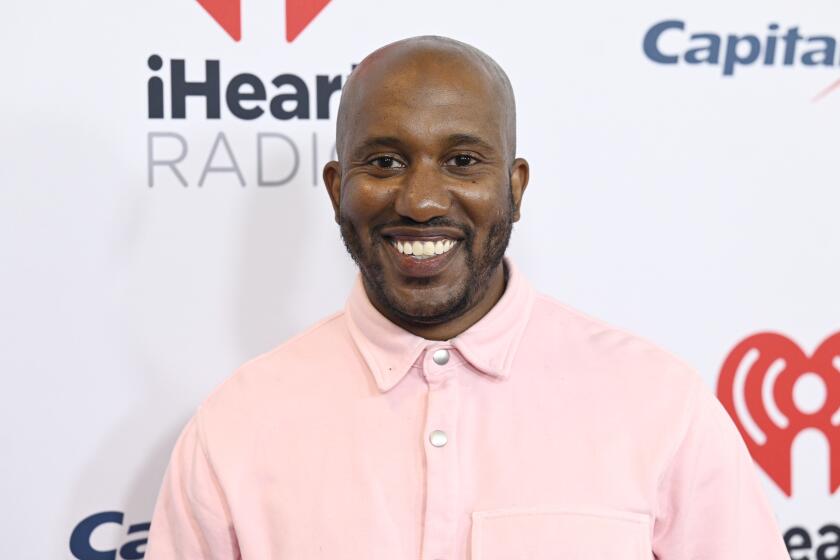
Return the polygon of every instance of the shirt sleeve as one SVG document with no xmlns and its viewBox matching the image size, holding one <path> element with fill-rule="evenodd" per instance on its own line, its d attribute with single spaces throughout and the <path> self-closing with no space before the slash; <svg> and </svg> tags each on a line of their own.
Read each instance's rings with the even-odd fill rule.
<svg viewBox="0 0 840 560">
<path fill-rule="evenodd" d="M 200 433 L 199 412 L 188 423 L 182 431 L 171 454 L 170 461 L 156 503 L 150 529 L 145 560 L 235 560 L 241 558 L 230 513 L 221 487 L 210 462 Z"/>
<path fill-rule="evenodd" d="M 698 379 L 693 408 L 685 435 L 668 467 L 661 478 L 658 491 L 658 510 L 654 519 L 653 550 L 657 560 L 742 560 L 746 558 L 759 558 L 763 560 L 790 560 L 775 518 L 761 487 L 756 468 L 746 446 L 731 419 L 717 399 Z"/>
</svg>

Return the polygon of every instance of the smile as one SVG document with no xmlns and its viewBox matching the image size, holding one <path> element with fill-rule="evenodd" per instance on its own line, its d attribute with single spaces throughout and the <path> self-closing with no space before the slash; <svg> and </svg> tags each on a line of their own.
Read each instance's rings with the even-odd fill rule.
<svg viewBox="0 0 840 560">
<path fill-rule="evenodd" d="M 410 255 L 416 259 L 421 260 L 430 258 L 447 253 L 456 246 L 457 240 L 445 238 L 441 239 L 419 241 L 421 240 L 391 239 L 391 245 L 400 253 L 406 255 Z"/>
</svg>

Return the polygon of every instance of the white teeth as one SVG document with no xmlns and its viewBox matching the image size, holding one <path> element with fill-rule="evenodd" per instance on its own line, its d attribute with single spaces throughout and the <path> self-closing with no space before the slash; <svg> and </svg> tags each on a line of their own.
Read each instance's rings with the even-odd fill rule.
<svg viewBox="0 0 840 560">
<path fill-rule="evenodd" d="M 421 259 L 445 253 L 455 246 L 456 241 L 447 239 L 446 240 L 430 241 L 416 241 L 412 242 L 404 241 L 393 241 L 392 244 L 401 254 L 412 255 L 416 258 Z"/>
</svg>

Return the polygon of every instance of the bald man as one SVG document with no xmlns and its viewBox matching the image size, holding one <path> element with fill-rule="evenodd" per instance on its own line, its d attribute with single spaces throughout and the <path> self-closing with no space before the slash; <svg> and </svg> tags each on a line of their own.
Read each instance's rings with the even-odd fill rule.
<svg viewBox="0 0 840 560">
<path fill-rule="evenodd" d="M 146 559 L 549 560 L 786 560 L 788 556 L 745 447 L 729 417 L 692 369 L 650 343 L 592 318 L 535 291 L 505 252 L 529 179 L 528 161 L 516 157 L 514 96 L 508 77 L 492 59 L 472 46 L 440 37 L 417 37 L 386 45 L 363 59 L 342 90 L 336 130 L 338 161 L 327 163 L 322 174 L 344 243 L 360 271 L 344 308 L 271 351 L 244 364 L 201 405 L 176 442 L 152 520 Z"/>
</svg>

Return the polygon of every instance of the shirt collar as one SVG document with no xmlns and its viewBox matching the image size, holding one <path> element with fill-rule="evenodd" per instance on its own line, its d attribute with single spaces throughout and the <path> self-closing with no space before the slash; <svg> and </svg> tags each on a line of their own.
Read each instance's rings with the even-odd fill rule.
<svg viewBox="0 0 840 560">
<path fill-rule="evenodd" d="M 505 256 L 504 263 L 508 271 L 508 279 L 503 295 L 490 311 L 467 330 L 445 343 L 454 348 L 479 372 L 502 379 L 508 377 L 516 350 L 529 318 L 534 298 L 534 290 L 509 259 Z M 441 342 L 428 340 L 402 329 L 382 315 L 370 302 L 364 289 L 359 273 L 345 307 L 347 322 L 351 336 L 368 366 L 380 390 L 384 392 L 396 385 L 407 373 L 427 347 L 440 346 Z"/>
</svg>

